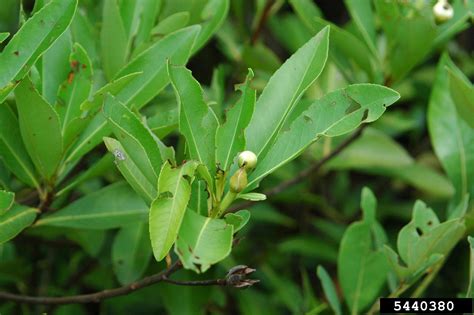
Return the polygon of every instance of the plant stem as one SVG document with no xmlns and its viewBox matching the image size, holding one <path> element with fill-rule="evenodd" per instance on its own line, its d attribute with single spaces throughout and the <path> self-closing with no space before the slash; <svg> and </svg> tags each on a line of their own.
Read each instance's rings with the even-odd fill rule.
<svg viewBox="0 0 474 315">
<path fill-rule="evenodd" d="M 220 217 L 223 213 L 232 203 L 236 198 L 237 197 L 237 193 L 230 191 L 225 195 L 225 196 L 219 206 L 215 209 L 216 211 L 211 212 L 211 216 L 212 218 L 216 218 Z"/>
</svg>

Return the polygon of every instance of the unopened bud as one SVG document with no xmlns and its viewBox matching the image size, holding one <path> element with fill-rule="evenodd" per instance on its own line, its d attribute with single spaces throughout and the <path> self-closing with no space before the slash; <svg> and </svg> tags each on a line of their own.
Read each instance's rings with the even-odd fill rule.
<svg viewBox="0 0 474 315">
<path fill-rule="evenodd" d="M 257 156 L 251 151 L 244 151 L 239 154 L 238 161 L 238 163 L 239 167 L 244 168 L 247 170 L 250 170 L 255 168 L 257 163 Z"/>
<path fill-rule="evenodd" d="M 234 193 L 239 193 L 244 190 L 247 186 L 248 183 L 247 178 L 247 173 L 245 168 L 241 168 L 236 171 L 236 172 L 230 179 L 230 191 Z"/>
<path fill-rule="evenodd" d="M 433 13 L 435 17 L 435 21 L 438 23 L 442 23 L 447 21 L 451 19 L 453 17 L 454 13 L 453 7 L 449 4 L 447 0 L 440 0 L 434 5 L 433 9 Z"/>
</svg>

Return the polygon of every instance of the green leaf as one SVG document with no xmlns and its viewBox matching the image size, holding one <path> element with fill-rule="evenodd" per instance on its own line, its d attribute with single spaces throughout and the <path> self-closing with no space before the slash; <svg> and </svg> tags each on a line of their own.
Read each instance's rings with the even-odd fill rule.
<svg viewBox="0 0 474 315">
<path fill-rule="evenodd" d="M 474 88 L 469 80 L 458 68 L 451 64 L 451 68 L 448 70 L 449 74 L 449 80 L 450 94 L 453 101 L 457 109 L 458 114 L 463 120 L 469 124 L 471 128 L 474 128 Z"/>
<path fill-rule="evenodd" d="M 406 264 L 408 268 L 412 273 L 419 269 L 425 261 L 426 261 L 434 254 L 439 254 L 446 257 L 451 250 L 457 243 L 464 233 L 465 227 L 461 220 L 457 219 L 451 220 L 441 223 L 435 213 L 422 202 L 417 200 L 414 207 L 412 220 L 404 227 L 400 230 L 397 241 L 397 245 L 399 254 Z"/>
<path fill-rule="evenodd" d="M 24 78 L 15 90 L 15 94 L 18 111 L 21 134 L 27 150 L 33 162 L 38 170 L 45 178 L 49 179 L 54 176 L 56 172 L 62 157 L 62 147 L 63 147 L 60 123 L 58 115 L 52 106 L 45 101 L 38 92 L 29 78 Z"/>
<path fill-rule="evenodd" d="M 147 203 L 151 203 L 157 196 L 156 182 L 150 182 L 146 176 L 142 172 L 131 158 L 127 157 L 130 156 L 120 142 L 112 138 L 105 137 L 104 142 L 107 148 L 115 157 L 115 164 L 126 180 L 131 186 Z"/>
<path fill-rule="evenodd" d="M 409 73 L 417 64 L 423 60 L 430 51 L 434 40 L 436 36 L 436 30 L 430 16 L 424 15 L 414 10 L 408 14 L 404 12 L 401 4 L 394 2 L 388 2 L 384 0 L 376 0 L 375 3 L 377 14 L 387 37 L 387 52 L 388 54 L 387 59 L 390 64 L 391 82 L 395 82 L 399 80 Z"/>
<path fill-rule="evenodd" d="M 371 174 L 376 174 L 399 179 L 424 192 L 440 197 L 447 198 L 452 196 L 454 192 L 453 186 L 447 178 L 430 167 L 417 163 L 402 146 L 384 133 L 375 129 L 370 128 L 366 128 L 361 136 L 327 164 L 328 168 L 334 170 L 356 170 Z"/>
<path fill-rule="evenodd" d="M 474 298 L 474 238 L 470 236 L 469 235 L 468 240 L 470 247 L 470 261 L 469 286 L 467 292 L 466 297 L 470 298 Z"/>
<path fill-rule="evenodd" d="M 329 25 L 331 29 L 329 40 L 329 56 L 339 68 L 341 72 L 347 74 L 348 69 L 352 69 L 351 61 L 356 64 L 367 73 L 370 75 L 374 72 L 372 62 L 372 53 L 362 41 L 351 33 L 340 27 L 323 19 L 317 15 L 311 15 L 312 10 L 307 9 L 308 4 L 301 7 L 298 3 L 299 1 L 292 1 L 291 3 L 298 16 L 311 32 L 314 34 L 320 31 Z"/>
<path fill-rule="evenodd" d="M 115 237 L 112 248 L 112 261 L 115 275 L 122 285 L 128 284 L 139 279 L 145 271 L 150 261 L 151 255 L 152 254 L 148 236 L 148 226 L 144 223 L 139 223 L 121 228 Z"/>
<path fill-rule="evenodd" d="M 344 296 L 352 314 L 358 314 L 371 304 L 378 296 L 387 279 L 388 271 L 388 264 L 382 248 L 382 244 L 377 239 L 377 229 L 380 229 L 375 218 L 375 213 L 376 201 L 371 191 L 364 187 L 362 194 L 361 208 L 362 207 L 364 214 L 363 220 L 350 225 L 345 232 L 340 245 L 338 261 L 338 274 Z"/>
<path fill-rule="evenodd" d="M 161 0 L 142 0 L 142 7 L 141 14 L 139 19 L 140 23 L 136 34 L 134 39 L 136 47 L 140 47 L 144 43 L 150 40 L 151 31 L 154 26 L 159 15 L 163 4 Z"/>
<path fill-rule="evenodd" d="M 68 58 L 71 52 L 72 46 L 72 40 L 70 31 L 66 30 L 42 56 L 36 64 L 41 76 L 41 88 L 37 88 L 48 103 L 53 104 L 55 103 L 58 92 L 58 86 L 67 78 L 71 68 Z"/>
<path fill-rule="evenodd" d="M 150 209 L 149 218 L 149 227 L 150 237 L 154 255 L 157 261 L 161 260 L 165 257 L 176 240 L 190 197 L 191 191 L 191 185 L 189 178 L 193 177 L 197 166 L 196 162 L 190 161 L 177 168 L 173 168 L 167 161 L 163 165 L 158 182 L 158 196 L 153 202 Z"/>
<path fill-rule="evenodd" d="M 233 227 L 233 233 L 236 233 L 244 227 L 248 222 L 250 218 L 250 211 L 246 210 L 240 210 L 235 213 L 229 213 L 224 216 L 224 218 L 227 224 L 231 224 Z"/>
<path fill-rule="evenodd" d="M 227 16 L 229 9 L 230 4 L 230 0 L 209 0 L 204 8 L 201 13 L 201 17 L 204 21 L 202 24 L 202 28 L 197 38 L 191 53 L 194 54 L 206 44 L 206 43 L 222 24 Z"/>
<path fill-rule="evenodd" d="M 173 103 L 173 107 L 168 109 L 161 109 L 157 114 L 153 116 L 148 118 L 147 123 L 152 132 L 156 135 L 161 139 L 165 137 L 174 130 L 178 129 L 179 121 L 179 110 Z"/>
<path fill-rule="evenodd" d="M 322 71 L 326 61 L 328 52 L 328 48 L 329 28 L 325 28 L 302 47 L 285 62 L 275 73 L 271 78 L 257 102 L 252 119 L 246 130 L 245 135 L 247 145 L 247 149 L 252 151 L 259 156 L 267 151 L 281 129 L 286 118 L 307 88 L 313 83 Z"/>
<path fill-rule="evenodd" d="M 434 150 L 444 169 L 454 185 L 455 193 L 453 200 L 455 204 L 459 203 L 465 194 L 469 193 L 470 196 L 474 196 L 474 164 L 469 162 L 474 160 L 474 129 L 469 126 L 458 114 L 454 103 L 450 95 L 448 73 L 445 69 L 447 66 L 451 68 L 452 64 L 447 55 L 443 55 L 438 65 L 428 107 L 428 112 L 427 116 L 429 133 Z"/>
<path fill-rule="evenodd" d="M 374 17 L 371 1 L 344 0 L 345 4 L 359 32 L 369 48 L 375 58 L 378 56 L 376 45 L 376 33 Z"/>
<path fill-rule="evenodd" d="M 4 214 L 0 216 L 0 245 L 8 241 L 13 238 L 17 235 L 23 230 L 29 226 L 33 223 L 36 217 L 39 212 L 37 209 L 19 205 L 14 205 L 11 209 Z"/>
<path fill-rule="evenodd" d="M 64 145 L 66 146 L 74 140 L 82 130 L 82 126 L 87 121 L 81 117 L 82 112 L 80 107 L 82 103 L 88 99 L 92 88 L 93 73 L 91 61 L 83 47 L 76 43 L 73 47 L 73 50 L 69 58 L 70 65 L 70 72 L 67 80 L 61 84 L 58 95 L 56 109 L 61 121 L 61 130 L 64 137 Z"/>
<path fill-rule="evenodd" d="M 95 93 L 91 100 L 88 99 L 83 102 L 80 107 L 81 110 L 90 112 L 95 113 L 100 110 L 104 102 L 105 98 L 108 94 L 115 96 L 126 86 L 134 79 L 141 75 L 143 72 L 134 72 L 136 73 L 131 73 L 118 78 L 108 83 L 97 91 Z"/>
<path fill-rule="evenodd" d="M 10 107 L 4 104 L 0 104 L 0 156 L 7 167 L 18 179 L 30 186 L 38 188 L 40 187 L 34 167 L 26 149 L 22 141 L 18 141 L 21 139 L 21 135 L 17 117 L 15 115 Z"/>
<path fill-rule="evenodd" d="M 189 203 L 188 208 L 203 216 L 209 216 L 208 209 L 208 199 L 209 195 L 207 191 L 207 187 L 205 181 L 201 180 L 195 180 L 192 184 L 192 190 L 191 197 Z"/>
<path fill-rule="evenodd" d="M 245 83 L 238 88 L 242 93 L 239 100 L 227 113 L 226 118 L 226 122 L 218 127 L 216 137 L 216 162 L 222 170 L 227 171 L 230 167 L 237 154 L 245 149 L 245 130 L 251 120 L 255 105 L 256 91 L 250 88 L 251 79 L 253 78 L 253 73 L 250 68 Z"/>
<path fill-rule="evenodd" d="M 233 225 L 227 224 L 225 220 L 206 217 L 199 215 L 193 211 L 186 211 L 179 232 L 179 236 L 176 243 L 175 250 L 185 268 L 193 270 L 198 273 L 207 271 L 211 265 L 216 263 L 224 259 L 230 254 L 232 246 Z"/>
<path fill-rule="evenodd" d="M 38 57 L 45 52 L 66 29 L 69 25 L 74 15 L 77 4 L 77 0 L 52 0 L 25 23 L 10 41 L 0 55 L 0 63 L 2 66 L 2 70 L 0 74 L 0 88 L 7 86 L 12 80 L 19 80 L 23 78 L 34 64 Z"/>
<path fill-rule="evenodd" d="M 188 23 L 190 15 L 189 12 L 178 12 L 167 17 L 158 23 L 152 30 L 152 35 L 157 36 L 161 36 L 166 35 L 185 27 Z"/>
<path fill-rule="evenodd" d="M 78 185 L 90 179 L 102 176 L 109 171 L 113 166 L 113 160 L 114 160 L 112 155 L 104 155 L 103 157 L 96 161 L 85 170 L 69 181 L 67 183 L 64 187 L 58 190 L 55 196 L 58 197 L 74 188 Z"/>
<path fill-rule="evenodd" d="M 128 186 L 125 182 L 118 182 L 100 189 L 77 200 L 53 214 L 44 216 L 36 222 L 35 226 L 55 226 L 84 229 L 95 229 L 99 230 L 110 229 L 145 221 L 148 214 L 148 208 L 144 201 L 134 192 Z"/>
<path fill-rule="evenodd" d="M 240 194 L 239 193 L 238 198 L 241 199 L 252 201 L 262 201 L 267 199 L 266 195 L 265 194 L 257 193 L 251 192 L 253 193 L 248 193 Z"/>
<path fill-rule="evenodd" d="M 130 107 L 141 108 L 165 88 L 169 81 L 166 64 L 167 60 L 174 65 L 182 65 L 186 63 L 189 57 L 192 46 L 200 30 L 199 26 L 195 25 L 180 30 L 165 37 L 139 55 L 122 69 L 115 77 L 121 77 L 131 73 L 144 72 L 140 76 L 132 80 L 117 96 L 118 100 Z"/>
<path fill-rule="evenodd" d="M 106 100 L 103 111 L 116 137 L 117 137 L 128 155 L 127 158 L 131 159 L 141 172 L 148 180 L 151 183 L 157 183 L 158 177 L 158 170 L 161 168 L 162 160 L 158 146 L 159 139 L 144 125 L 140 119 L 125 106 L 109 95 Z"/>
<path fill-rule="evenodd" d="M 3 191 L 5 190 L 0 190 L 0 216 L 2 215 L 9 210 L 12 206 L 14 202 L 14 199 L 15 195 L 13 192 Z"/>
<path fill-rule="evenodd" d="M 4 42 L 10 35 L 10 33 L 8 32 L 0 32 L 0 44 Z"/>
<path fill-rule="evenodd" d="M 120 12 L 119 6 L 117 0 L 104 0 L 102 26 L 100 35 L 101 53 L 103 68 L 107 78 L 110 80 L 115 77 L 118 71 L 125 65 L 128 52 L 128 38 Z"/>
<path fill-rule="evenodd" d="M 311 104 L 306 111 L 291 123 L 290 129 L 282 132 L 268 152 L 259 162 L 256 169 L 250 176 L 248 186 L 257 183 L 264 177 L 299 155 L 313 142 L 323 136 L 333 137 L 353 131 L 363 122 L 371 122 L 379 118 L 388 106 L 394 103 L 399 97 L 398 93 L 388 88 L 382 86 L 369 84 L 355 84 L 328 94 Z"/>
<path fill-rule="evenodd" d="M 325 295 L 332 309 L 335 313 L 336 315 L 340 315 L 342 314 L 341 307 L 337 292 L 333 282 L 331 278 L 323 266 L 318 266 L 317 269 L 317 274 L 321 282 L 323 289 Z"/>
<path fill-rule="evenodd" d="M 168 69 L 171 81 L 176 93 L 180 110 L 179 127 L 180 131 L 185 137 L 190 158 L 205 164 L 213 175 L 216 167 L 215 156 L 215 143 L 216 131 L 218 124 L 216 116 L 203 99 L 203 92 L 199 82 L 194 79 L 190 71 L 184 67 L 179 67 L 169 66 Z"/>
</svg>

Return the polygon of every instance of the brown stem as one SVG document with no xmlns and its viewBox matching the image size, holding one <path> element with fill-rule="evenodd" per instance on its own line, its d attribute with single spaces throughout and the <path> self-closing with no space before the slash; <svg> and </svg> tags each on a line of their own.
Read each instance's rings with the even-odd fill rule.
<svg viewBox="0 0 474 315">
<path fill-rule="evenodd" d="M 269 16 L 272 7 L 275 2 L 275 0 L 268 0 L 265 6 L 255 29 L 251 37 L 251 45 L 254 45 L 258 39 Z"/>
<path fill-rule="evenodd" d="M 125 295 L 145 287 L 164 281 L 170 275 L 181 268 L 181 264 L 177 260 L 173 265 L 161 272 L 144 278 L 128 285 L 112 289 L 100 291 L 95 293 L 60 297 L 39 297 L 22 295 L 5 292 L 0 292 L 0 299 L 29 304 L 44 304 L 57 305 L 61 304 L 94 303 L 100 302 L 102 300 L 118 296 Z"/>
</svg>

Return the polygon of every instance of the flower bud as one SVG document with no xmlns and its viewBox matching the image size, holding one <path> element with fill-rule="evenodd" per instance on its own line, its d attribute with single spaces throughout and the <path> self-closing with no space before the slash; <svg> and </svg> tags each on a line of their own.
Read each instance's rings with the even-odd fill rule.
<svg viewBox="0 0 474 315">
<path fill-rule="evenodd" d="M 448 2 L 447 0 L 440 0 L 434 5 L 433 9 L 433 13 L 435 17 L 435 21 L 438 23 L 442 23 L 447 21 L 451 19 L 454 15 L 454 11 L 452 7 Z"/>
<path fill-rule="evenodd" d="M 234 193 L 239 193 L 245 189 L 248 183 L 247 178 L 247 173 L 245 168 L 241 168 L 236 171 L 236 172 L 230 179 L 230 191 Z"/>
<path fill-rule="evenodd" d="M 239 167 L 244 168 L 247 170 L 250 170 L 255 168 L 257 163 L 257 156 L 251 151 L 244 151 L 239 154 L 238 159 L 238 163 Z"/>
</svg>

